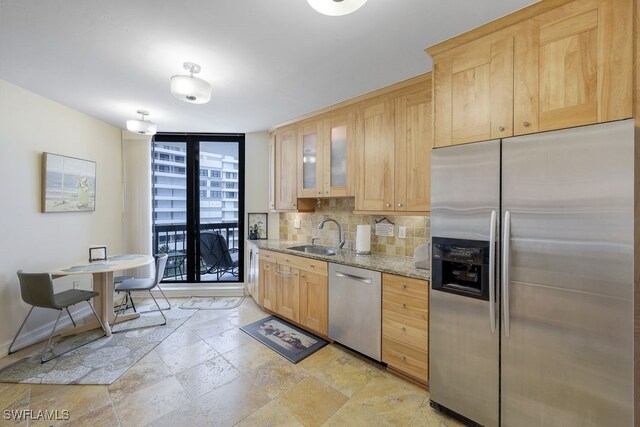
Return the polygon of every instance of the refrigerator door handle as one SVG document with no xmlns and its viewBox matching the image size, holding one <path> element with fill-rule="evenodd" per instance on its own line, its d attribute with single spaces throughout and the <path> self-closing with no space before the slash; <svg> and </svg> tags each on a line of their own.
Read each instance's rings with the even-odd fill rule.
<svg viewBox="0 0 640 427">
<path fill-rule="evenodd" d="M 496 224 L 497 214 L 494 209 L 491 214 L 490 234 L 489 235 L 490 240 L 489 253 L 489 309 L 491 332 L 495 333 L 496 328 L 495 305 L 495 267 L 496 263 L 495 256 L 495 246 Z"/>
<path fill-rule="evenodd" d="M 510 240 L 511 216 L 509 211 L 505 211 L 504 221 L 503 248 L 502 271 L 502 284 L 503 306 L 504 325 L 505 337 L 509 337 L 510 331 L 510 319 L 509 296 L 509 280 L 510 282 L 509 274 L 510 252 Z"/>
</svg>

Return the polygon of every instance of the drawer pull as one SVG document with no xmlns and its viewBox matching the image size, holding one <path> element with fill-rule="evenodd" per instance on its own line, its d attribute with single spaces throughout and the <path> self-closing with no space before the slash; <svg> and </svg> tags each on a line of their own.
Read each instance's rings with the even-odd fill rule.
<svg viewBox="0 0 640 427">
<path fill-rule="evenodd" d="M 402 284 L 401 287 L 403 289 L 407 289 L 407 285 L 406 284 Z"/>
<path fill-rule="evenodd" d="M 530 126 L 530 122 L 526 121 L 524 123 L 523 121 L 523 125 L 524 127 L 528 127 Z"/>
<path fill-rule="evenodd" d="M 505 130 L 505 127 L 503 126 L 499 126 L 498 129 L 501 133 L 502 132 Z"/>
<path fill-rule="evenodd" d="M 402 304 L 402 308 L 404 309 L 408 308 L 406 306 L 406 304 Z"/>
<path fill-rule="evenodd" d="M 401 327 L 401 330 L 404 332 L 406 332 L 406 327 L 402 326 L 404 327 Z"/>
<path fill-rule="evenodd" d="M 407 358 L 405 357 L 407 356 L 401 355 L 401 360 L 406 361 Z"/>
</svg>

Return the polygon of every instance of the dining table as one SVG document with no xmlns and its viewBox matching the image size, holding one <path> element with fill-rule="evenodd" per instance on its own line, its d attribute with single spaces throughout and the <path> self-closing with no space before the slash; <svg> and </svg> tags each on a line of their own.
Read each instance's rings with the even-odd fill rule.
<svg viewBox="0 0 640 427">
<path fill-rule="evenodd" d="M 108 337 L 112 334 L 111 327 L 115 318 L 113 292 L 114 294 L 114 272 L 127 270 L 145 266 L 154 263 L 155 259 L 152 255 L 134 254 L 122 254 L 109 257 L 105 260 L 95 261 L 81 261 L 48 271 L 54 279 L 65 276 L 87 274 L 92 274 L 93 290 L 100 294 L 93 299 L 93 306 L 102 322 L 104 330 Z M 71 335 L 100 327 L 98 321 L 94 318 L 86 323 L 64 331 L 62 335 Z M 138 312 L 118 316 L 117 323 L 134 319 L 140 317 Z"/>
</svg>

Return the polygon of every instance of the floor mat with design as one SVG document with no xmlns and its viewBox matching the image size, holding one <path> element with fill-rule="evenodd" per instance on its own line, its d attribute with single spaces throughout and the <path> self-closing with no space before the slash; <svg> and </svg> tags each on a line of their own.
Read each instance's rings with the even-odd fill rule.
<svg viewBox="0 0 640 427">
<path fill-rule="evenodd" d="M 328 344 L 327 341 L 274 316 L 270 316 L 239 328 L 260 342 L 289 360 L 293 363 L 297 363 Z"/>
</svg>

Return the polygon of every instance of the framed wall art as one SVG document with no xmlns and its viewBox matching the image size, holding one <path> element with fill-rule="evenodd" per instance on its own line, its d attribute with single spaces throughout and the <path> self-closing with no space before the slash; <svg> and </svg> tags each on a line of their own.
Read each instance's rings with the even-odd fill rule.
<svg viewBox="0 0 640 427">
<path fill-rule="evenodd" d="M 259 240 L 268 238 L 268 213 L 248 213 L 248 220 L 249 240 Z"/>
<path fill-rule="evenodd" d="M 45 152 L 42 156 L 42 212 L 72 212 L 95 211 L 96 187 L 96 162 Z"/>
</svg>

